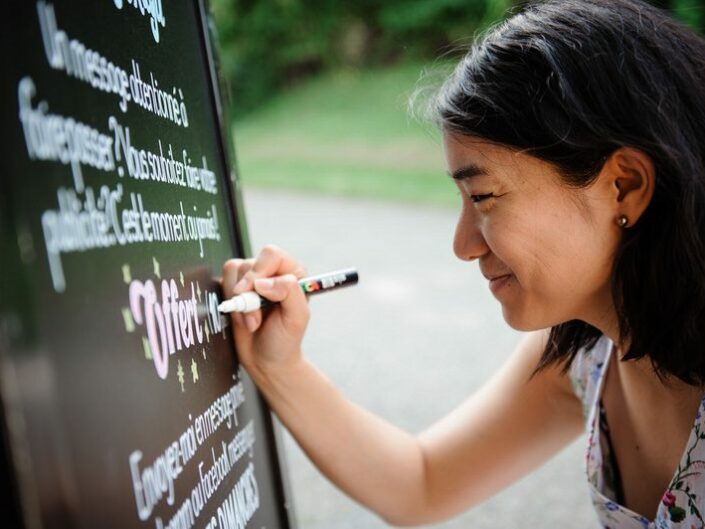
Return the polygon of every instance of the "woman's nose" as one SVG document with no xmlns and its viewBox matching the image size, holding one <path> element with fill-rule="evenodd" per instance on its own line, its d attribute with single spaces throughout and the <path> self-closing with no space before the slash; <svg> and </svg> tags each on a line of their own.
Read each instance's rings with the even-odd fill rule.
<svg viewBox="0 0 705 529">
<path fill-rule="evenodd" d="M 463 213 L 460 217 L 457 224 L 454 239 L 453 247 L 455 255 L 461 260 L 470 261 L 481 257 L 489 251 L 487 244 L 483 235 L 471 215 Z"/>
</svg>

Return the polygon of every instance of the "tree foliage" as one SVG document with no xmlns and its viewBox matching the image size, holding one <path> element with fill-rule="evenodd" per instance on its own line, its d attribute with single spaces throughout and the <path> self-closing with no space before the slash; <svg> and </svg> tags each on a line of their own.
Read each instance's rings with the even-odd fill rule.
<svg viewBox="0 0 705 529">
<path fill-rule="evenodd" d="M 467 44 L 478 31 L 503 18 L 509 10 L 524 0 L 359 0 L 343 3 L 338 0 L 211 0 L 220 43 L 220 54 L 223 71 L 237 99 L 234 106 L 237 113 L 244 113 L 260 104 L 273 94 L 299 80 L 331 68 L 376 66 L 407 59 L 434 58 L 460 44 Z M 658 5 L 701 31 L 705 22 L 703 0 L 652 0 Z"/>
</svg>

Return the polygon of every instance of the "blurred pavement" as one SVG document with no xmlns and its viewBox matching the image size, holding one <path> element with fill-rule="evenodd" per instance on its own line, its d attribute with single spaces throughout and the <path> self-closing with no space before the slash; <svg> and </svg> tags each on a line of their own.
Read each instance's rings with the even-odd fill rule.
<svg viewBox="0 0 705 529">
<path fill-rule="evenodd" d="M 330 377 L 348 398 L 408 431 L 418 433 L 446 414 L 474 392 L 505 360 L 521 336 L 503 322 L 500 304 L 493 298 L 475 263 L 460 262 L 451 251 L 456 214 L 452 211 L 424 206 L 251 190 L 244 194 L 253 252 L 270 242 L 279 245 L 301 261 L 311 274 L 354 266 L 361 272 L 359 286 L 311 299 L 312 318 L 304 344 L 305 354 Z M 448 522 L 428 527 L 448 529 L 525 528 L 589 528 L 597 525 L 583 471 L 585 437 L 579 439 L 538 470 L 481 505 Z M 340 493 L 314 468 L 290 436 L 285 434 L 286 457 L 299 529 L 372 529 L 390 527 L 377 517 Z"/>
</svg>

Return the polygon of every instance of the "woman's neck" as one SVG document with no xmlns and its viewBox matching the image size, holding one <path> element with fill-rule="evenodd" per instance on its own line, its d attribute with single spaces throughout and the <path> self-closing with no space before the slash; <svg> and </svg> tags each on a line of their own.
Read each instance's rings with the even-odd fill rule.
<svg viewBox="0 0 705 529">
<path fill-rule="evenodd" d="M 678 399 L 687 398 L 692 399 L 703 394 L 705 387 L 694 386 L 686 383 L 674 376 L 666 376 L 662 378 L 658 376 L 648 355 L 636 360 L 620 361 L 629 348 L 630 344 L 630 338 L 620 336 L 619 323 L 616 311 L 613 304 L 610 302 L 601 304 L 602 310 L 594 311 L 585 321 L 599 330 L 611 340 L 614 345 L 613 355 L 616 361 L 615 366 L 620 373 L 620 378 L 633 388 L 638 388 L 638 392 L 643 395 L 650 394 L 652 398 L 672 400 L 677 403 Z"/>
<path fill-rule="evenodd" d="M 611 293 L 604 291 L 598 296 L 599 300 L 593 303 L 589 309 L 584 311 L 583 317 L 577 318 L 593 326 L 607 336 L 620 351 L 626 351 L 629 344 L 622 341 L 619 328 L 620 328 L 616 310 L 613 303 Z"/>
</svg>

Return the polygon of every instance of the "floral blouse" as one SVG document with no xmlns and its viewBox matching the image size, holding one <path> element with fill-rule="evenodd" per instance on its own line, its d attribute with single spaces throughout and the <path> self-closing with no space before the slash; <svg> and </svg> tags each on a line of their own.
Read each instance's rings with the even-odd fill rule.
<svg viewBox="0 0 705 529">
<path fill-rule="evenodd" d="M 580 351 L 571 365 L 569 373 L 574 391 L 582 401 L 588 439 L 586 458 L 586 471 L 591 496 L 601 527 L 605 529 L 705 529 L 705 397 L 698 408 L 690 436 L 679 464 L 670 483 L 661 500 L 654 521 L 632 511 L 617 502 L 621 489 L 618 470 L 613 463 L 609 433 L 601 404 L 602 387 L 613 346 L 612 340 L 603 335 L 592 348 Z"/>
</svg>

